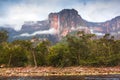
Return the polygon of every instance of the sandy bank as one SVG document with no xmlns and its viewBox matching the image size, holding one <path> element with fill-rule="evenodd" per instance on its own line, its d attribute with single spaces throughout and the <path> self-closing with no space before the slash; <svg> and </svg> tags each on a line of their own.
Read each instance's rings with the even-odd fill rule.
<svg viewBox="0 0 120 80">
<path fill-rule="evenodd" d="M 0 68 L 0 76 L 8 76 L 6 77 L 13 76 L 55 76 L 70 75 L 100 75 L 115 74 L 120 74 L 120 67 L 102 67 L 98 68 L 94 67 L 66 67 L 62 68 L 48 67 L 35 67 L 37 68 L 31 67 L 18 67 L 16 68 Z"/>
</svg>

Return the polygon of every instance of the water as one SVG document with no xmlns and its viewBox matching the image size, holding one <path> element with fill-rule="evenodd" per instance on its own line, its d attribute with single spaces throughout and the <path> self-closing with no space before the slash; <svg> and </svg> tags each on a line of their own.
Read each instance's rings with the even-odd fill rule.
<svg viewBox="0 0 120 80">
<path fill-rule="evenodd" d="M 43 76 L 39 77 L 38 76 L 34 77 L 0 77 L 0 80 L 120 80 L 120 75 L 107 75 L 105 76 L 53 76 L 47 77 Z"/>
</svg>

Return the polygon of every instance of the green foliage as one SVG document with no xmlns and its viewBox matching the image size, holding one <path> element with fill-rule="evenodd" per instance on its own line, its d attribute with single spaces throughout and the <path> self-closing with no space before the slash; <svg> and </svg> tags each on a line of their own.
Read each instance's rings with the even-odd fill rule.
<svg viewBox="0 0 120 80">
<path fill-rule="evenodd" d="M 70 53 L 67 45 L 60 43 L 59 43 L 55 45 L 50 48 L 50 53 L 48 55 L 48 64 L 54 66 L 62 66 L 60 67 L 66 66 L 70 66 L 71 64 L 70 58 L 70 54 L 68 53 Z"/>
<path fill-rule="evenodd" d="M 36 55 L 35 53 L 36 57 L 38 66 L 42 66 L 47 64 L 46 57 L 47 59 L 46 55 L 47 56 L 49 52 L 49 47 L 51 43 L 47 40 L 46 41 L 42 41 L 36 46 L 35 51 Z"/>
<path fill-rule="evenodd" d="M 5 32 L 4 37 L 2 32 L 0 32 L 0 35 L 2 35 L 0 38 L 1 39 L 0 44 L 0 65 L 4 64 L 5 65 L 9 67 L 13 67 L 30 66 L 53 66 L 57 67 L 74 66 L 120 66 L 120 40 L 114 40 L 114 37 L 111 37 L 110 34 L 107 34 L 100 39 L 95 39 L 95 35 L 91 34 L 86 34 L 83 32 L 79 32 L 68 35 L 60 42 L 55 44 L 56 45 L 51 45 L 51 43 L 47 40 L 40 41 L 36 42 L 32 42 L 25 40 L 16 40 L 10 43 L 6 42 L 7 38 L 6 36 L 5 38 L 6 33 Z"/>
<path fill-rule="evenodd" d="M 34 65 L 33 57 L 32 52 L 34 52 L 32 44 L 32 42 L 23 40 L 16 40 L 12 42 L 13 45 L 22 47 L 25 51 L 26 52 L 25 55 L 27 56 L 28 62 L 25 63 L 27 63 L 26 66 L 28 64 L 30 66 Z"/>
<path fill-rule="evenodd" d="M 9 54 L 11 59 L 10 62 L 10 66 L 15 66 L 19 67 L 24 66 L 27 64 L 27 59 L 28 61 L 27 57 L 27 53 L 26 55 L 27 51 L 22 47 L 18 46 L 13 46 L 15 47 L 12 47 Z"/>
<path fill-rule="evenodd" d="M 9 58 L 9 54 L 10 48 L 9 49 L 10 45 L 9 47 L 10 44 L 6 42 L 5 42 L 1 44 L 0 45 L 0 64 L 4 64 L 7 65 L 8 63 Z"/>
<path fill-rule="evenodd" d="M 0 43 L 5 42 L 7 41 L 8 37 L 7 31 L 4 30 L 0 30 Z"/>
</svg>

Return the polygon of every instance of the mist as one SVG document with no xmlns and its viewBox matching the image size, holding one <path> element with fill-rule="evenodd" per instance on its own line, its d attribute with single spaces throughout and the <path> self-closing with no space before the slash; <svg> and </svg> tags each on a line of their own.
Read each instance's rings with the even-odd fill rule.
<svg viewBox="0 0 120 80">
<path fill-rule="evenodd" d="M 54 28 L 50 28 L 52 29 L 40 31 L 36 31 L 30 34 L 28 33 L 23 33 L 14 37 L 14 38 L 19 37 L 28 37 L 37 35 L 44 34 L 49 34 L 53 35 L 57 32 L 56 31 Z"/>
</svg>

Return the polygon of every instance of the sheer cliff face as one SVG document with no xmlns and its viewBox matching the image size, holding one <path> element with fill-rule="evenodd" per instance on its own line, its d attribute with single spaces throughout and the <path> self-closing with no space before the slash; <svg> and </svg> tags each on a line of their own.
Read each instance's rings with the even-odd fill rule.
<svg viewBox="0 0 120 80">
<path fill-rule="evenodd" d="M 105 22 L 99 23 L 86 22 L 87 27 L 91 27 L 93 30 L 93 31 L 97 32 L 106 33 L 112 33 L 110 34 L 115 33 L 119 33 L 120 29 L 120 16 L 118 16 L 116 17 L 111 20 Z"/>
<path fill-rule="evenodd" d="M 65 9 L 57 13 L 53 13 L 49 14 L 49 17 L 50 27 L 55 29 L 58 35 L 62 36 L 66 36 L 69 32 L 71 32 L 72 29 L 75 29 L 81 25 L 84 25 L 84 22 L 76 10 L 72 9 Z"/>
<path fill-rule="evenodd" d="M 45 30 L 49 29 L 49 25 L 48 27 L 49 23 L 48 20 L 43 20 L 45 21 L 36 21 L 38 22 L 30 21 L 24 22 L 24 25 L 23 23 L 22 27 L 20 31 L 21 33 L 26 32 L 30 33 L 41 30 Z"/>
<path fill-rule="evenodd" d="M 120 16 L 119 16 L 115 18 L 113 18 L 113 19 L 102 24 L 103 27 L 106 28 L 106 32 L 108 33 L 113 32 L 119 32 L 120 30 Z"/>
<path fill-rule="evenodd" d="M 58 14 L 56 13 L 53 13 L 49 14 L 49 24 L 50 28 L 54 28 L 58 33 L 59 27 L 59 23 Z"/>
<path fill-rule="evenodd" d="M 70 32 L 73 30 L 83 30 L 87 33 L 101 33 L 103 34 L 108 33 L 112 34 L 110 33 L 114 34 L 115 32 L 115 34 L 120 33 L 120 16 L 117 17 L 112 19 L 112 20 L 107 21 L 105 22 L 97 23 L 93 22 L 89 22 L 81 18 L 81 17 L 76 10 L 72 9 L 65 9 L 57 13 L 50 13 L 49 15 L 49 19 L 48 17 L 49 21 L 49 26 L 50 28 L 54 28 L 56 30 L 56 34 L 58 34 L 60 36 L 65 36 Z"/>
</svg>

